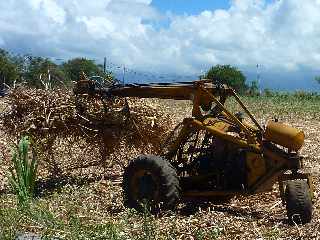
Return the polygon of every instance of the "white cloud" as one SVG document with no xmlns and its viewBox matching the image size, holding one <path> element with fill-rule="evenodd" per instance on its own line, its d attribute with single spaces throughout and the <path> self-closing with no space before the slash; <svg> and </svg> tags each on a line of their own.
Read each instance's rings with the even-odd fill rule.
<svg viewBox="0 0 320 240">
<path fill-rule="evenodd" d="M 38 12 L 41 13 L 42 17 L 50 19 L 58 24 L 63 24 L 65 20 L 65 11 L 53 0 L 31 0 L 29 3 L 31 7 L 33 10 Z"/>
<path fill-rule="evenodd" d="M 89 18 L 85 16 L 77 18 L 77 22 L 84 23 L 86 27 L 89 34 L 95 39 L 101 39 L 106 38 L 110 35 L 114 33 L 116 30 L 115 25 L 109 20 L 103 17 L 93 17 Z"/>
<path fill-rule="evenodd" d="M 284 70 L 289 71 L 305 67 L 317 70 L 320 64 L 320 0 L 280 0 L 268 4 L 262 0 L 233 0 L 229 10 L 204 11 L 198 15 L 164 16 L 150 5 L 151 0 L 23 0 L 0 1 L 0 44 L 9 50 L 63 58 L 78 56 L 101 58 L 107 56 L 109 60 L 143 70 L 173 71 L 185 73 L 197 73 L 205 67 L 220 63 L 228 63 L 247 69 L 254 66 L 258 63 L 269 69 Z M 161 23 L 163 19 L 171 21 L 169 26 L 160 28 L 154 27 L 152 23 Z"/>
</svg>

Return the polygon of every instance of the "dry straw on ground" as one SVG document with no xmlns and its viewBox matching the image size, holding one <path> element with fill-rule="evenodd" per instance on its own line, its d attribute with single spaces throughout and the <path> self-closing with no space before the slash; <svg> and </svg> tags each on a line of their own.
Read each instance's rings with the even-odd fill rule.
<svg viewBox="0 0 320 240">
<path fill-rule="evenodd" d="M 121 160 L 109 157 L 123 151 L 138 150 L 142 152 L 159 152 L 160 144 L 166 134 L 171 121 L 168 117 L 140 99 L 126 99 L 122 98 L 102 99 L 98 96 L 94 97 L 83 95 L 74 95 L 72 91 L 66 90 L 46 90 L 21 87 L 11 91 L 6 98 L 7 109 L 1 116 L 1 130 L 13 139 L 17 139 L 22 135 L 30 135 L 35 142 L 39 152 L 45 160 L 46 165 L 51 173 L 58 174 L 65 170 L 87 167 L 94 165 L 99 165 L 107 167 L 113 165 L 115 160 L 121 165 L 125 164 Z M 67 157 L 66 161 L 61 160 Z"/>
</svg>

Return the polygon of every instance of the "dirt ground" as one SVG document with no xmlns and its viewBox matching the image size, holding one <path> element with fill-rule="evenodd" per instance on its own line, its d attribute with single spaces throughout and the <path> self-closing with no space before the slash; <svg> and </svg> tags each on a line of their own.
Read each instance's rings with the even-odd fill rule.
<svg viewBox="0 0 320 240">
<path fill-rule="evenodd" d="M 196 203 L 181 203 L 177 211 L 164 213 L 154 218 L 152 223 L 155 227 L 156 239 L 291 239 L 320 239 L 319 185 L 320 175 L 320 122 L 311 115 L 303 112 L 289 115 L 284 114 L 279 119 L 304 130 L 305 134 L 305 144 L 300 153 L 305 157 L 305 168 L 313 174 L 315 190 L 314 209 L 312 222 L 308 224 L 292 226 L 288 224 L 285 208 L 280 201 L 278 188 L 275 184 L 272 192 L 260 194 L 248 197 L 234 197 L 229 204 L 218 205 L 208 202 Z M 44 194 L 40 201 L 45 201 L 55 214 L 63 216 L 64 206 L 71 205 L 77 206 L 76 214 L 84 218 L 122 223 L 125 221 L 127 227 L 123 230 L 132 234 L 139 234 L 138 226 L 134 222 L 142 221 L 135 217 L 131 217 L 130 212 L 122 205 L 121 178 L 121 167 L 117 167 L 104 170 L 95 168 L 81 169 L 70 172 L 66 180 L 62 179 L 58 193 L 47 181 L 42 187 L 51 194 Z M 0 168 L 0 196 L 9 203 L 12 199 L 6 180 L 6 173 L 8 173 L 8 160 L 10 156 L 10 144 L 1 137 L 0 142 L 0 158 L 2 162 Z M 169 113 L 177 123 L 190 113 L 190 103 L 182 102 L 150 100 L 155 108 L 160 107 Z M 262 115 L 257 108 L 254 112 L 262 124 L 273 115 Z M 130 159 L 138 153 L 127 153 L 122 157 Z"/>
</svg>

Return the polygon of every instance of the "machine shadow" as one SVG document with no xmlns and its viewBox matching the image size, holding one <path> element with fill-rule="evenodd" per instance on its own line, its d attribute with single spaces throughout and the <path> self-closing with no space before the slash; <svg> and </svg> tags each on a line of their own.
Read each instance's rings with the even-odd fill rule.
<svg viewBox="0 0 320 240">
<path fill-rule="evenodd" d="M 97 182 L 103 179 L 105 180 L 109 180 L 114 181 L 116 180 L 121 176 L 118 174 L 113 175 L 107 174 L 103 175 L 89 176 L 66 176 L 68 175 L 52 176 L 50 177 L 45 179 L 41 179 L 36 182 L 35 192 L 35 196 L 38 197 L 50 196 L 51 195 L 55 192 L 60 192 L 64 186 L 69 185 L 75 185 L 79 187 L 83 186 L 88 185 L 91 183 Z"/>
<path fill-rule="evenodd" d="M 190 216 L 196 214 L 200 211 L 208 211 L 208 210 L 225 213 L 234 216 L 239 217 L 243 217 L 248 220 L 259 220 L 264 219 L 271 223 L 281 223 L 288 224 L 288 220 L 285 218 L 276 218 L 267 211 L 258 211 L 240 208 L 239 206 L 232 206 L 228 203 L 224 203 L 209 201 L 198 201 L 186 201 L 182 202 L 183 206 L 178 210 L 178 214 L 182 216 Z"/>
</svg>

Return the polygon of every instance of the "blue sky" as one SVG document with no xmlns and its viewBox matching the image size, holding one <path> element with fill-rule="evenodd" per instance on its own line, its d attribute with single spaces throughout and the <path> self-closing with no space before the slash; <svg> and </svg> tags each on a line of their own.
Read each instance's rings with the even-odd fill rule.
<svg viewBox="0 0 320 240">
<path fill-rule="evenodd" d="M 202 11 L 209 10 L 222 9 L 226 9 L 230 7 L 230 3 L 229 0 L 175 0 L 153 0 L 151 4 L 153 6 L 159 10 L 160 11 L 165 12 L 169 11 L 173 13 L 178 15 L 183 14 L 195 15 L 201 13 Z"/>
<path fill-rule="evenodd" d="M 256 64 L 260 65 L 261 87 L 293 90 L 297 89 L 320 90 L 313 77 L 320 74 L 320 0 L 224 0 L 220 1 L 212 0 L 78 0 L 71 1 L 59 0 L 11 0 L 9 1 L 0 1 L 0 47 L 14 53 L 37 55 L 54 59 L 68 59 L 76 57 L 84 57 L 101 61 L 106 57 L 111 66 L 119 66 L 112 69 L 120 74 L 123 66 L 135 72 L 147 72 L 150 80 L 160 80 L 155 75 L 167 76 L 165 81 L 176 80 L 178 74 L 180 80 L 187 76 L 198 76 L 212 66 L 218 64 L 231 64 L 246 73 L 249 81 L 257 77 Z M 139 82 L 146 78 L 140 77 Z"/>
<path fill-rule="evenodd" d="M 195 15 L 199 14 L 204 11 L 213 11 L 217 9 L 229 9 L 232 3 L 232 0 L 152 0 L 152 1 L 151 5 L 160 11 L 165 12 L 170 12 L 179 15 L 187 14 L 190 15 Z M 275 1 L 280 1 L 278 0 L 268 0 L 264 3 L 269 4 Z"/>
</svg>

